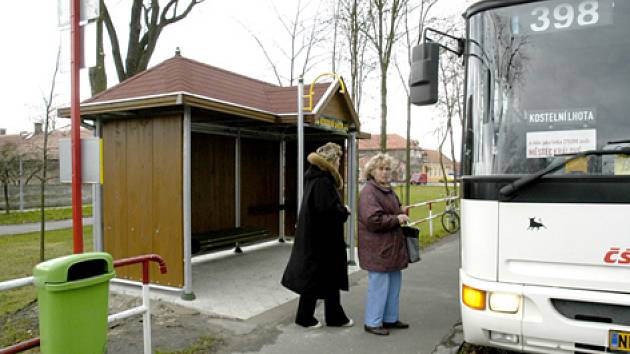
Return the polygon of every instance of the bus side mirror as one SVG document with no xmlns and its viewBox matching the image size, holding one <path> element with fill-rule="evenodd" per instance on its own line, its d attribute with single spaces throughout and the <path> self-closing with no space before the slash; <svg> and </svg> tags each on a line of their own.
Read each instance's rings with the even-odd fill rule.
<svg viewBox="0 0 630 354">
<path fill-rule="evenodd" d="M 409 82 L 411 103 L 415 105 L 426 105 L 435 104 L 438 99 L 438 84 L 439 54 L 440 44 L 433 42 L 427 42 L 412 48 L 412 61 Z"/>
</svg>

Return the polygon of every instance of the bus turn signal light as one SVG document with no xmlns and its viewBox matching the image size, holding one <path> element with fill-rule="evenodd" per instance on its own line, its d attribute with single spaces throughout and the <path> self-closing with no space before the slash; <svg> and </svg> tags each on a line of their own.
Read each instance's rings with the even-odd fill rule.
<svg viewBox="0 0 630 354">
<path fill-rule="evenodd" d="M 476 289 L 463 284 L 462 289 L 462 300 L 465 305 L 473 309 L 480 310 L 484 310 L 486 306 L 486 291 Z"/>
</svg>

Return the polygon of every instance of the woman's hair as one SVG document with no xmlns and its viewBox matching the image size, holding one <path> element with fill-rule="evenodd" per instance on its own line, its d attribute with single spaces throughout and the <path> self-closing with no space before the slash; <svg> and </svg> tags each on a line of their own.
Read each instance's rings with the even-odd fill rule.
<svg viewBox="0 0 630 354">
<path fill-rule="evenodd" d="M 369 160 L 366 164 L 364 170 L 364 176 L 366 180 L 374 179 L 373 171 L 377 168 L 383 166 L 388 166 L 391 168 L 393 163 L 393 159 L 390 155 L 382 153 L 378 153 Z"/>
<path fill-rule="evenodd" d="M 317 154 L 325 160 L 331 163 L 333 163 L 336 159 L 341 157 L 342 153 L 341 147 L 337 143 L 329 142 L 324 145 L 319 147 L 316 151 Z"/>
</svg>

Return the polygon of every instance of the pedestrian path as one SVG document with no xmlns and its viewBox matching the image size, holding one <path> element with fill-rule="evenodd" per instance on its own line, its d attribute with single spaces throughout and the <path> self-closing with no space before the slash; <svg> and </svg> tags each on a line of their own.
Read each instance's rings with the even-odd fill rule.
<svg viewBox="0 0 630 354">
<path fill-rule="evenodd" d="M 40 230 L 41 224 L 38 222 L 36 223 L 19 224 L 5 225 L 0 225 L 0 236 L 7 235 L 21 234 L 25 233 L 36 232 Z M 68 220 L 64 220 L 46 221 L 45 229 L 48 231 L 51 230 L 55 230 L 67 228 L 72 228 L 72 220 L 70 219 Z M 93 217 L 83 218 L 83 225 L 91 225 L 93 222 Z"/>
<path fill-rule="evenodd" d="M 241 353 L 260 353 L 273 354 L 296 353 L 306 354 L 335 353 L 411 353 L 430 354 L 451 331 L 454 325 L 459 322 L 458 281 L 459 255 L 459 239 L 455 236 L 451 236 L 439 242 L 425 253 L 420 263 L 412 264 L 403 273 L 403 281 L 400 307 L 402 320 L 410 324 L 410 329 L 393 331 L 389 336 L 378 336 L 366 333 L 362 328 L 364 304 L 367 285 L 366 273 L 359 279 L 355 279 L 349 293 L 342 293 L 342 303 L 347 314 L 355 320 L 355 326 L 350 328 L 323 328 L 315 330 L 306 330 L 292 323 L 292 315 L 276 328 L 281 332 L 272 342 L 263 345 L 259 350 Z M 283 306 L 282 311 L 294 311 L 298 303 L 293 300 L 294 306 Z M 323 307 L 320 303 L 316 312 L 318 318 L 323 320 Z"/>
<path fill-rule="evenodd" d="M 410 265 L 403 273 L 403 283 L 401 293 L 401 319 L 411 325 L 410 329 L 393 331 L 391 335 L 384 337 L 366 333 L 363 329 L 363 315 L 368 273 L 355 267 L 349 268 L 351 286 L 349 292 L 342 292 L 342 303 L 348 316 L 354 319 L 356 326 L 349 328 L 323 328 L 315 330 L 307 330 L 292 323 L 297 305 L 297 295 L 280 286 L 280 280 L 291 250 L 291 243 L 270 242 L 243 248 L 244 254 L 234 254 L 232 249 L 193 258 L 193 287 L 196 297 L 195 301 L 185 301 L 180 298 L 180 293 L 155 289 L 151 293 L 152 298 L 180 305 L 221 320 L 217 324 L 229 332 L 238 332 L 243 325 L 266 333 L 248 341 L 253 349 L 229 352 L 246 354 L 255 353 L 279 354 L 292 353 L 309 354 L 334 353 L 412 353 L 431 354 L 452 332 L 454 325 L 460 321 L 458 295 L 459 239 L 455 234 L 439 241 L 423 253 L 421 262 Z M 138 287 L 115 282 L 110 286 L 113 292 L 139 296 L 141 291 Z M 316 313 L 317 318 L 323 321 L 323 306 L 319 303 Z M 448 348 L 442 348 L 438 353 L 449 353 Z"/>
</svg>

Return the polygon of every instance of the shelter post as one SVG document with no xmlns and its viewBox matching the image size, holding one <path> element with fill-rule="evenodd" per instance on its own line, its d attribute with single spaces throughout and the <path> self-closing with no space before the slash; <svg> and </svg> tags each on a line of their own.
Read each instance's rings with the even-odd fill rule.
<svg viewBox="0 0 630 354">
<path fill-rule="evenodd" d="M 349 201 L 348 201 L 351 212 L 347 225 L 347 231 L 349 247 L 349 256 L 348 265 L 356 265 L 355 258 L 355 222 L 357 213 L 356 192 L 357 188 L 356 184 L 357 180 L 357 168 L 356 164 L 357 158 L 357 146 L 356 142 L 357 136 L 357 132 L 351 132 L 348 141 L 348 148 L 347 165 L 348 171 L 347 186 L 348 190 L 347 193 Z"/>
<path fill-rule="evenodd" d="M 297 174 L 298 178 L 297 183 L 297 207 L 296 218 L 299 218 L 299 213 L 303 194 L 303 190 L 304 156 L 304 109 L 303 78 L 301 75 L 298 80 L 297 94 L 298 110 L 298 130 L 297 134 L 298 138 L 297 143 L 298 147 L 297 160 L 297 167 L 298 169 Z"/>
<path fill-rule="evenodd" d="M 234 194 L 235 202 L 235 227 L 237 228 L 241 227 L 241 142 L 240 131 L 235 140 L 235 177 L 234 188 L 235 196 Z M 235 253 L 242 253 L 242 249 L 240 247 L 240 243 L 236 241 Z"/>
<path fill-rule="evenodd" d="M 99 171 L 100 177 L 99 183 L 94 183 L 92 186 L 93 222 L 93 239 L 94 251 L 100 252 L 104 251 L 103 242 L 103 224 L 102 219 L 103 213 L 102 206 L 102 175 L 103 177 L 102 163 L 103 159 L 102 152 L 102 124 L 100 120 L 95 120 L 94 123 L 95 127 L 94 132 L 94 136 L 100 140 L 100 147 L 99 160 L 100 158 Z"/>
<path fill-rule="evenodd" d="M 279 214 L 279 229 L 278 227 L 279 242 L 285 242 L 285 182 L 286 160 L 286 141 L 283 135 L 280 143 L 279 156 L 279 203 L 280 207 Z"/>
<path fill-rule="evenodd" d="M 191 239 L 192 235 L 191 230 L 191 109 L 188 105 L 184 106 L 183 129 L 183 214 L 183 220 L 184 264 L 184 289 L 182 295 L 182 300 L 194 300 L 195 296 L 192 290 L 192 265 L 191 260 L 192 256 L 191 243 Z"/>
</svg>

